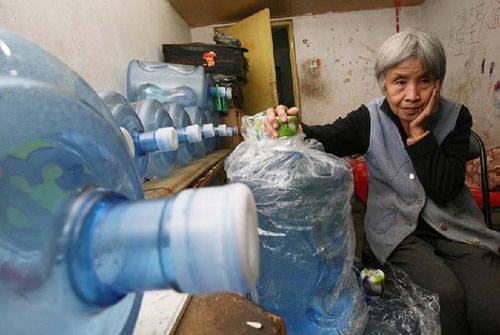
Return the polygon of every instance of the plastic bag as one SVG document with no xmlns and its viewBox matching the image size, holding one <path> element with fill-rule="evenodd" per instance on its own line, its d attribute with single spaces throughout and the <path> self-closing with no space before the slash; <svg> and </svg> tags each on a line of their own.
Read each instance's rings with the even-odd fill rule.
<svg viewBox="0 0 500 335">
<path fill-rule="evenodd" d="M 283 318 L 289 334 L 359 334 L 363 332 L 367 318 L 367 309 L 365 301 L 352 267 L 355 244 L 350 202 L 353 191 L 353 182 L 350 166 L 342 160 L 324 152 L 320 142 L 305 140 L 303 134 L 271 140 L 261 132 L 264 113 L 249 117 L 243 117 L 242 135 L 245 139 L 224 162 L 228 178 L 232 182 L 241 182 L 247 184 L 253 192 L 256 202 L 259 221 L 259 240 L 261 256 L 260 276 L 256 288 L 251 294 L 252 301 Z"/>
<path fill-rule="evenodd" d="M 385 292 L 379 299 L 367 299 L 369 314 L 369 319 L 364 334 L 369 335 L 435 335 L 441 333 L 439 313 L 440 311 L 438 294 L 432 294 L 414 283 L 404 271 L 395 266 L 386 263 L 383 268 L 385 275 Z"/>
</svg>

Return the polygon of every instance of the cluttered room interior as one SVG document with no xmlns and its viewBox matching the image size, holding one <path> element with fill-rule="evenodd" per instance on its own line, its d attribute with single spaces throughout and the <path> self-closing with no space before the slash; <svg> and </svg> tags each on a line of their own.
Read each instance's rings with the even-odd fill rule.
<svg viewBox="0 0 500 335">
<path fill-rule="evenodd" d="M 46 0 L 28 1 L 0 0 L 0 335 L 344 335 L 500 335 L 500 0 L 246 0 L 229 2 L 221 0 Z"/>
</svg>

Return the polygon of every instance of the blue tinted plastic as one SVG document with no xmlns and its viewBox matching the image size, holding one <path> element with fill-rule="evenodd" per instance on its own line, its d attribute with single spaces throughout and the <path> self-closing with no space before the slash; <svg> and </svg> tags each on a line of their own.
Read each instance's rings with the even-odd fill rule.
<svg viewBox="0 0 500 335">
<path fill-rule="evenodd" d="M 147 152 L 144 152 L 138 142 L 138 133 L 144 132 L 143 124 L 135 112 L 133 108 L 123 96 L 118 93 L 111 91 L 105 91 L 98 94 L 104 102 L 113 116 L 119 127 L 126 129 L 134 140 L 135 154 L 133 158 L 139 173 L 143 178 L 146 174 L 146 170 L 148 163 L 148 157 Z"/>
<path fill-rule="evenodd" d="M 162 103 L 175 103 L 179 104 L 183 106 L 196 106 L 196 93 L 190 88 L 186 86 L 182 86 L 169 91 L 162 89 L 156 85 L 150 83 L 142 85 L 138 90 L 137 101 L 145 99 L 155 99 Z"/>
<path fill-rule="evenodd" d="M 75 294 L 67 274 L 64 244 L 67 211 L 77 194 L 89 184 L 115 190 L 130 199 L 142 198 L 142 185 L 121 133 L 112 116 L 96 93 L 76 74 L 59 61 L 36 46 L 0 29 L 0 181 L 0 309 L 0 334 L 66 334 L 70 328 L 73 334 L 118 334 L 129 317 L 136 295 L 131 294 L 112 307 L 98 310 L 86 304 Z"/>
<path fill-rule="evenodd" d="M 261 261 L 260 277 L 255 291 L 251 292 L 252 299 L 261 306 L 283 318 L 289 334 L 360 334 L 364 328 L 367 318 L 367 310 L 361 290 L 351 268 L 354 256 L 354 232 L 352 223 L 350 201 L 353 190 L 352 171 L 344 161 L 322 151 L 321 145 L 304 141 L 302 134 L 273 140 L 261 137 L 262 114 L 251 117 L 243 117 L 243 135 L 245 139 L 231 154 L 225 162 L 227 175 L 231 182 L 244 182 L 251 188 L 255 197 L 258 212 Z"/>
<path fill-rule="evenodd" d="M 171 118 L 165 109 L 157 100 L 151 99 L 147 99 L 134 103 L 133 106 L 137 114 L 143 123 L 146 131 L 153 131 L 165 127 L 173 127 L 175 126 Z M 177 155 L 177 151 L 172 151 L 168 152 L 155 152 L 150 154 L 146 175 L 149 178 L 165 178 L 170 175 L 176 160 Z"/>
<path fill-rule="evenodd" d="M 204 115 L 199 108 L 195 106 L 189 107 L 184 107 L 189 116 L 193 124 L 197 124 L 201 127 L 208 123 Z M 194 143 L 194 152 L 193 154 L 194 158 L 202 158 L 206 156 L 208 152 L 208 148 L 210 137 L 206 137 L 206 133 L 202 133 L 203 138 L 201 143 Z"/>
<path fill-rule="evenodd" d="M 127 96 L 129 101 L 134 102 L 138 100 L 140 96 L 140 89 L 146 84 L 152 84 L 165 91 L 171 91 L 182 86 L 186 86 L 193 90 L 196 94 L 196 102 L 198 107 L 203 108 L 206 106 L 208 93 L 207 84 L 204 68 L 201 66 L 196 66 L 172 64 L 153 62 L 145 62 L 133 60 L 129 63 L 127 75 Z"/>
<path fill-rule="evenodd" d="M 195 145 L 187 142 L 187 138 L 185 135 L 185 130 L 187 126 L 192 125 L 191 119 L 183 107 L 177 104 L 165 104 L 164 106 L 170 116 L 179 135 L 179 147 L 177 151 L 176 163 L 180 165 L 185 166 L 191 162 L 193 158 Z"/>
<path fill-rule="evenodd" d="M 254 284 L 258 269 L 258 255 L 255 206 L 251 192 L 243 185 L 182 192 L 174 198 L 145 201 L 143 197 L 141 181 L 119 128 L 108 110 L 96 94 L 79 76 L 53 57 L 34 45 L 0 29 L 0 173 L 0 334 L 72 334 L 120 334 L 122 330 L 130 332 L 138 311 L 141 295 L 130 292 L 172 286 L 188 292 L 222 290 L 245 291 Z M 224 244 L 224 252 L 219 248 L 210 248 Z"/>
</svg>

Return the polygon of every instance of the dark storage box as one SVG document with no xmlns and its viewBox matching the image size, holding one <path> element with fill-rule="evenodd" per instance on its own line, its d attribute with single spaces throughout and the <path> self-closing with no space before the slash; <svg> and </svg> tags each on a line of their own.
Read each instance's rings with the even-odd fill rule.
<svg viewBox="0 0 500 335">
<path fill-rule="evenodd" d="M 189 44 L 164 44 L 163 47 L 164 62 L 169 63 L 195 65 L 200 65 L 204 66 L 207 73 L 212 73 L 230 75 L 236 76 L 246 82 L 246 61 L 242 53 L 248 51 L 247 49 L 233 46 L 197 43 Z"/>
</svg>

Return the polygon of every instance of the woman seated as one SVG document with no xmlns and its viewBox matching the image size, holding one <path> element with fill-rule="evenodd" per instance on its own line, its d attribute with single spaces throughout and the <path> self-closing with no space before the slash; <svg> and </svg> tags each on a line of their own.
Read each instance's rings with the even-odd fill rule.
<svg viewBox="0 0 500 335">
<path fill-rule="evenodd" d="M 471 114 L 463 104 L 440 97 L 440 88 L 446 72 L 446 60 L 444 50 L 439 40 L 431 34 L 412 29 L 397 34 L 388 39 L 377 52 L 375 70 L 377 80 L 385 96 L 371 101 L 331 124 L 320 126 L 301 125 L 302 131 L 310 138 L 314 138 L 322 143 L 326 151 L 341 157 L 356 154 L 364 154 L 367 164 L 369 189 L 365 227 L 367 240 L 374 254 L 380 262 L 390 262 L 405 270 L 416 283 L 439 296 L 442 334 L 500 334 L 500 233 L 486 228 L 483 217 L 464 181 L 466 159 L 472 122 Z M 288 115 L 299 115 L 299 109 L 279 106 L 267 110 L 268 119 L 264 124 L 264 130 L 269 137 L 278 138 L 277 117 L 286 123 Z"/>
</svg>

